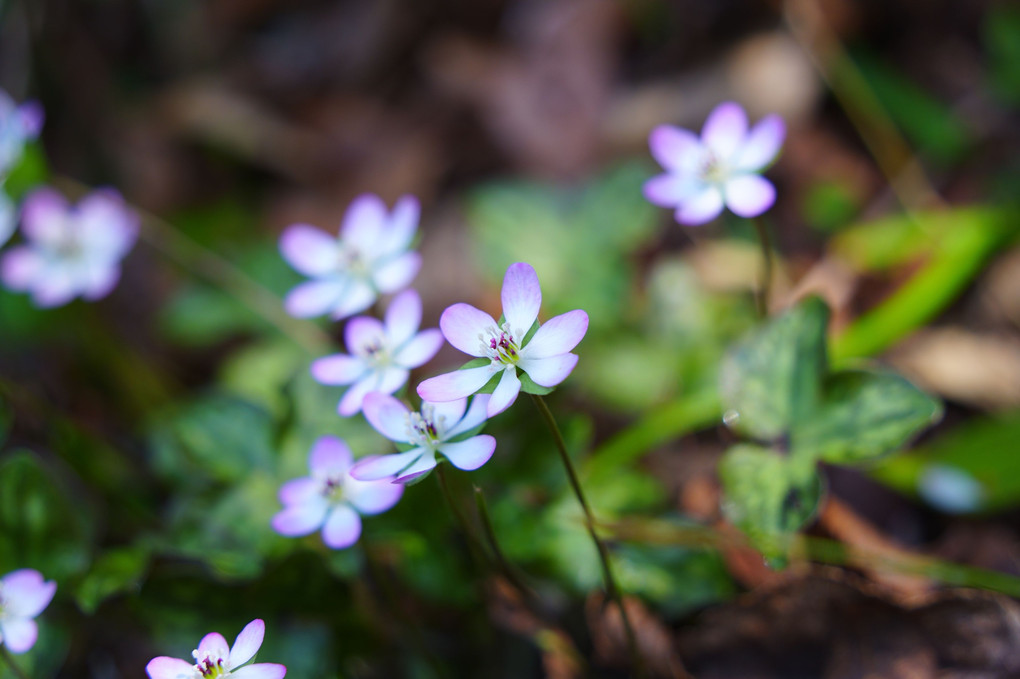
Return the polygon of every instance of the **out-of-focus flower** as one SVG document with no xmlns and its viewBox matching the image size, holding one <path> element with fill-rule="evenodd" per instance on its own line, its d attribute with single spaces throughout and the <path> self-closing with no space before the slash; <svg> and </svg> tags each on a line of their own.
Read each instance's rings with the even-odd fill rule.
<svg viewBox="0 0 1020 679">
<path fill-rule="evenodd" d="M 321 528 L 323 540 L 327 546 L 336 549 L 348 548 L 357 541 L 361 532 L 361 515 L 372 515 L 381 513 L 396 505 L 402 494 L 402 487 L 385 481 L 363 481 L 352 477 L 349 473 L 353 463 L 353 455 L 344 441 L 332 436 L 325 436 L 317 440 L 311 451 L 309 459 L 310 476 L 289 481 L 280 488 L 279 499 L 285 508 L 272 519 L 272 528 L 284 536 L 303 536 Z"/>
<path fill-rule="evenodd" d="M 0 177 L 4 176 L 16 165 L 22 154 L 26 142 L 36 138 L 41 130 L 44 118 L 43 110 L 38 102 L 32 101 L 17 105 L 6 92 L 0 89 Z"/>
<path fill-rule="evenodd" d="M 422 365 L 432 358 L 441 347 L 443 339 L 438 329 L 428 329 L 417 333 L 421 320 L 422 308 L 420 296 L 413 289 L 405 291 L 394 298 L 387 310 L 383 322 L 371 317 L 357 317 L 349 321 L 344 329 L 345 343 L 350 354 L 337 354 L 318 359 L 312 363 L 311 373 L 318 382 L 328 385 L 351 385 L 340 401 L 337 411 L 344 416 L 350 416 L 360 412 L 365 395 L 374 391 L 392 394 L 407 381 L 411 369 Z"/>
<path fill-rule="evenodd" d="M 675 208 L 675 218 L 679 223 L 698 226 L 713 219 L 726 207 L 740 217 L 754 217 L 768 210 L 775 201 L 775 189 L 769 181 L 758 174 L 775 158 L 785 138 L 785 124 L 777 114 L 763 117 L 749 132 L 747 116 L 737 103 L 725 102 L 716 107 L 705 122 L 700 138 L 690 131 L 668 125 L 662 125 L 654 129 L 649 138 L 650 149 L 656 160 L 666 169 L 666 173 L 650 179 L 644 186 L 644 194 L 649 201 L 659 206 Z"/>
<path fill-rule="evenodd" d="M 315 227 L 298 223 L 288 227 L 281 236 L 280 249 L 283 256 L 295 270 L 313 279 L 297 286 L 286 296 L 285 307 L 291 315 L 304 318 L 329 314 L 335 319 L 341 319 L 367 309 L 379 295 L 397 292 L 411 283 L 420 268 L 420 254 L 407 251 L 418 225 L 420 206 L 413 196 L 405 196 L 398 200 L 392 212 L 388 213 L 385 203 L 376 195 L 363 195 L 353 201 L 345 214 L 338 239 Z"/>
<path fill-rule="evenodd" d="M 986 495 L 985 487 L 969 473 L 955 466 L 938 463 L 926 465 L 918 480 L 918 493 L 931 505 L 944 512 L 952 514 L 961 514 L 977 512 L 982 508 Z"/>
<path fill-rule="evenodd" d="M 477 427 L 485 421 L 489 395 L 476 395 L 469 409 L 465 398 L 442 403 L 423 403 L 420 412 L 413 412 L 393 396 L 372 392 L 365 399 L 364 414 L 369 423 L 384 436 L 395 442 L 415 446 L 405 452 L 361 459 L 351 470 L 351 477 L 367 481 L 389 479 L 401 483 L 411 481 L 431 471 L 437 464 L 437 451 L 458 468 L 469 471 L 479 468 L 491 458 L 497 441 L 490 435 L 478 435 L 459 441 L 451 440 Z"/>
<path fill-rule="evenodd" d="M 428 402 L 445 402 L 464 398 L 478 391 L 496 374 L 503 373 L 487 405 L 487 417 L 493 417 L 514 403 L 522 386 L 517 373 L 519 367 L 536 384 L 543 387 L 552 387 L 560 383 L 571 373 L 579 357 L 570 351 L 584 338 L 588 325 L 588 315 L 582 310 L 574 310 L 552 318 L 544 324 L 525 342 L 526 337 L 538 317 L 541 301 L 541 291 L 536 271 L 528 263 L 514 263 L 506 271 L 501 294 L 505 322 L 501 326 L 488 314 L 470 305 L 461 303 L 450 306 L 444 312 L 440 321 L 442 332 L 451 345 L 470 355 L 490 360 L 488 364 L 456 371 L 425 380 L 417 388 L 418 394 Z"/>
<path fill-rule="evenodd" d="M 0 262 L 0 277 L 9 289 L 31 293 L 33 301 L 38 307 L 53 307 L 65 304 L 78 296 L 90 301 L 104 297 L 115 287 L 120 275 L 120 261 L 135 243 L 138 230 L 138 219 L 117 193 L 111 190 L 94 191 L 74 206 L 70 206 L 60 194 L 50 188 L 35 190 L 23 202 L 21 224 L 26 243 L 9 250 Z"/>
<path fill-rule="evenodd" d="M 228 676 L 240 679 L 282 679 L 287 673 L 284 665 L 263 663 L 246 665 L 256 654 L 263 642 L 265 627 L 263 620 L 257 619 L 249 623 L 237 637 L 232 647 L 228 647 L 224 636 L 214 632 L 206 635 L 193 653 L 194 663 L 179 659 L 162 656 L 152 659 L 145 669 L 151 679 L 209 679 Z"/>
<path fill-rule="evenodd" d="M 9 573 L 0 579 L 0 643 L 14 653 L 25 653 L 35 644 L 38 634 L 38 628 L 34 618 L 40 614 L 52 600 L 56 590 L 56 582 L 46 581 L 38 571 L 31 569 L 21 569 Z"/>
</svg>

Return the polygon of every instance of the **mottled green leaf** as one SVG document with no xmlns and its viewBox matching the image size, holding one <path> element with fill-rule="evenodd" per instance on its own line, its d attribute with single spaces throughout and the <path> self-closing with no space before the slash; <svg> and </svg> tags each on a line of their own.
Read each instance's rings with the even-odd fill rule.
<svg viewBox="0 0 1020 679">
<path fill-rule="evenodd" d="M 78 586 L 75 593 L 79 605 L 86 614 L 93 615 L 100 605 L 111 596 L 136 590 L 144 576 L 150 560 L 150 550 L 140 545 L 109 550 L 96 560 L 89 572 Z"/>
</svg>

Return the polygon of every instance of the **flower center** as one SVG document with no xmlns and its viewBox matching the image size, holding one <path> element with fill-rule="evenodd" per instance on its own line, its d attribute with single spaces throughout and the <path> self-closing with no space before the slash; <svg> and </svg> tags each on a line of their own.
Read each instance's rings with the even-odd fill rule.
<svg viewBox="0 0 1020 679">
<path fill-rule="evenodd" d="M 704 155 L 701 160 L 701 164 L 699 174 L 704 182 L 712 184 L 720 184 L 726 181 L 728 170 L 724 163 L 712 150 L 706 150 Z"/>
<path fill-rule="evenodd" d="M 322 483 L 322 487 L 320 491 L 323 497 L 332 503 L 342 502 L 344 493 L 343 480 L 342 476 L 331 476 L 324 479 Z"/>
<path fill-rule="evenodd" d="M 389 366 L 392 362 L 392 358 L 388 347 L 382 337 L 375 337 L 367 344 L 361 347 L 361 352 L 364 358 L 372 365 L 377 368 Z"/>
<path fill-rule="evenodd" d="M 342 245 L 338 253 L 338 260 L 337 265 L 340 270 L 348 273 L 356 277 L 367 278 L 370 273 L 370 268 L 366 259 L 362 253 L 354 247 Z"/>
<path fill-rule="evenodd" d="M 407 414 L 407 425 L 409 441 L 414 444 L 434 449 L 436 444 L 441 440 L 445 429 L 445 416 L 436 417 L 434 406 L 428 403 L 424 403 L 420 413 L 416 412 Z"/>
<path fill-rule="evenodd" d="M 198 650 L 192 651 L 196 662 L 194 669 L 194 678 L 201 679 L 219 677 L 229 675 L 229 670 L 224 666 L 224 662 L 222 658 L 216 657 L 208 653 L 202 654 Z"/>
<path fill-rule="evenodd" d="M 515 365 L 520 358 L 520 345 L 516 337 L 520 337 L 524 334 L 517 330 L 516 335 L 505 321 L 501 327 L 490 327 L 484 333 L 480 333 L 478 337 L 481 342 L 483 355 L 496 362 L 508 365 Z"/>
</svg>

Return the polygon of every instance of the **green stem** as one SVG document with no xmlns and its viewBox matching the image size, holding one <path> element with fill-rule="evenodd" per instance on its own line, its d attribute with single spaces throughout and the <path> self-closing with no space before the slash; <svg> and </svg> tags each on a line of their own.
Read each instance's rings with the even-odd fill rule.
<svg viewBox="0 0 1020 679">
<path fill-rule="evenodd" d="M 768 230 L 760 216 L 751 220 L 757 233 L 762 253 L 763 263 L 762 273 L 756 301 L 758 311 L 760 318 L 765 319 L 769 314 L 769 302 L 771 283 L 773 275 L 773 254 Z"/>
<path fill-rule="evenodd" d="M 477 509 L 482 521 L 483 532 L 488 542 L 489 546 L 504 577 L 528 599 L 534 599 L 534 592 L 522 581 L 513 568 L 499 545 L 483 491 L 480 487 L 474 486 L 474 493 Z"/>
<path fill-rule="evenodd" d="M 440 462 L 435 469 L 436 474 L 441 491 L 454 518 L 468 545 L 472 558 L 477 566 L 484 569 L 487 560 L 485 556 L 484 550 L 466 518 L 454 498 L 446 475 L 444 462 Z"/>
<path fill-rule="evenodd" d="M 0 655 L 8 666 L 17 679 L 30 679 L 28 675 L 16 664 L 4 644 L 0 641 Z"/>
<path fill-rule="evenodd" d="M 595 518 L 583 492 L 577 473 L 568 453 L 564 439 L 552 413 L 545 401 L 540 395 L 532 394 L 532 399 L 546 423 L 554 439 L 556 446 L 566 470 L 573 491 L 584 513 L 586 526 L 598 552 L 606 590 L 608 595 L 618 608 L 624 628 L 628 650 L 631 656 L 635 676 L 644 676 L 644 665 L 637 644 L 635 635 L 625 608 L 621 593 L 613 575 L 608 549 L 597 533 Z"/>
</svg>

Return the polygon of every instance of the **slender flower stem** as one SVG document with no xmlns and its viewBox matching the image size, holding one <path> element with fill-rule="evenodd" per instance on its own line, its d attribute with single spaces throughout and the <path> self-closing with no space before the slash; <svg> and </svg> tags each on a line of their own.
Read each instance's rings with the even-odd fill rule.
<svg viewBox="0 0 1020 679">
<path fill-rule="evenodd" d="M 0 641 L 0 657 L 2 657 L 6 664 L 10 669 L 13 675 L 18 679 L 30 679 L 28 675 L 16 664 L 4 644 Z"/>
<path fill-rule="evenodd" d="M 584 513 L 586 526 L 591 537 L 597 548 L 607 593 L 619 610 L 635 675 L 640 677 L 644 676 L 644 664 L 638 648 L 635 635 L 625 608 L 621 592 L 613 576 L 608 549 L 596 532 L 594 516 L 584 494 L 576 471 L 568 453 L 564 439 L 552 413 L 545 401 L 540 395 L 532 394 L 532 399 L 545 421 L 553 437 L 568 476 L 571 486 Z"/>
<path fill-rule="evenodd" d="M 769 301 L 771 285 L 773 274 L 773 256 L 771 243 L 767 228 L 760 217 L 755 217 L 752 221 L 758 236 L 763 258 L 763 265 L 760 283 L 756 299 L 759 316 L 764 319 L 768 317 L 769 311 Z"/>
<path fill-rule="evenodd" d="M 436 466 L 435 470 L 441 491 L 458 525 L 466 540 L 473 559 L 475 560 L 477 566 L 484 568 L 487 560 L 479 540 L 471 528 L 467 519 L 455 501 L 445 473 L 444 462 Z"/>
<path fill-rule="evenodd" d="M 474 493 L 477 509 L 482 521 L 483 531 L 491 550 L 502 573 L 507 580 L 525 596 L 530 599 L 534 598 L 534 592 L 522 581 L 513 568 L 500 547 L 483 492 L 480 487 L 474 486 Z"/>
</svg>

